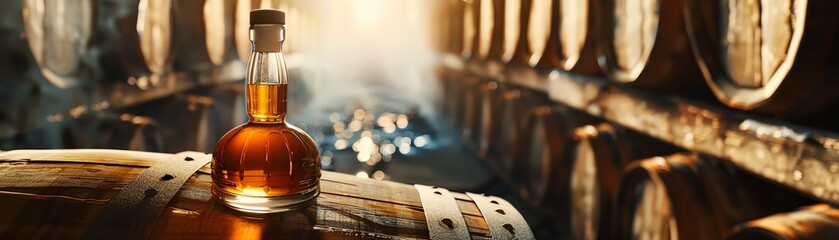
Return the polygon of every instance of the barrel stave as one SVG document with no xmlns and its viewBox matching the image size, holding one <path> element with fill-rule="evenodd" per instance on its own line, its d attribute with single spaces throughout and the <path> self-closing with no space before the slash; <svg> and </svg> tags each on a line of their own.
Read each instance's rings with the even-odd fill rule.
<svg viewBox="0 0 839 240">
<path fill-rule="evenodd" d="M 341 238 L 358 237 L 389 238 L 428 238 L 428 229 L 421 200 L 413 186 L 398 183 L 357 178 L 353 176 L 330 172 L 323 172 L 320 195 L 316 201 L 305 207 L 284 214 L 262 215 L 246 214 L 229 209 L 215 202 L 210 191 L 211 181 L 210 175 L 200 172 L 191 177 L 170 202 L 151 230 L 151 238 L 169 238 L 173 236 L 192 236 L 200 238 L 251 237 Z M 0 160 L 0 207 L 0 212 L 9 213 L 0 215 L 0 223 L 4 223 L 5 229 L 0 229 L 4 236 L 14 239 L 36 236 L 47 238 L 76 239 L 83 236 L 102 210 L 107 202 L 146 169 L 141 166 L 107 165 L 107 159 L 95 164 L 97 157 L 86 156 L 87 162 L 68 162 L 52 155 L 52 160 Z M 488 227 L 480 211 L 467 195 L 460 193 L 453 193 L 471 235 L 478 239 L 490 237 Z M 11 152 L 0 153 L 0 159 L 36 158 L 37 150 L 18 154 Z M 139 154 L 155 161 L 167 161 L 153 158 L 169 156 L 164 154 Z"/>
</svg>

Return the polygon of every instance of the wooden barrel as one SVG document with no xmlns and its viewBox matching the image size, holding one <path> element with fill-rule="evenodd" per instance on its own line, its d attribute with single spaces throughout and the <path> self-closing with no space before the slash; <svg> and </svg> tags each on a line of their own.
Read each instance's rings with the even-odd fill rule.
<svg viewBox="0 0 839 240">
<path fill-rule="evenodd" d="M 429 21 L 428 28 L 429 30 L 426 36 L 431 50 L 442 55 L 448 52 L 447 45 L 447 41 L 450 40 L 450 33 L 451 17 L 448 7 L 452 0 L 445 0 L 443 1 L 438 1 L 434 3 L 429 7 L 428 14 Z"/>
<path fill-rule="evenodd" d="M 319 35 L 319 19 L 321 18 L 317 13 L 322 10 L 317 8 L 316 4 L 311 3 L 311 1 L 302 1 L 298 0 L 292 1 L 273 1 L 263 0 L 263 6 L 272 8 L 276 8 L 281 10 L 286 11 L 286 29 L 287 33 L 283 48 L 283 52 L 287 54 L 294 53 L 301 53 L 320 48 L 323 45 L 317 42 L 323 37 Z"/>
<path fill-rule="evenodd" d="M 683 0 L 639 1 L 617 0 L 603 0 L 600 6 L 598 41 L 600 56 L 599 64 L 605 74 L 614 81 L 652 87 L 668 86 L 678 88 L 684 88 L 701 82 L 685 31 L 683 15 Z"/>
<path fill-rule="evenodd" d="M 472 139 L 475 122 L 478 116 L 479 109 L 476 109 L 478 95 L 480 94 L 480 90 L 477 86 L 481 83 L 478 77 L 473 75 L 468 75 L 459 82 L 461 92 L 459 95 L 457 111 L 458 114 L 456 119 L 457 123 L 455 126 L 460 132 L 461 140 L 465 143 Z"/>
<path fill-rule="evenodd" d="M 523 147 L 519 148 L 518 154 L 522 156 L 521 166 L 512 179 L 518 182 L 521 189 L 520 193 L 535 206 L 539 206 L 547 212 L 559 216 L 568 216 L 567 196 L 570 179 L 570 170 L 567 166 L 568 161 L 573 155 L 572 147 L 574 129 L 590 122 L 582 114 L 571 109 L 559 106 L 541 106 L 533 110 L 528 116 L 526 128 L 519 134 L 526 134 L 519 139 L 523 142 Z"/>
<path fill-rule="evenodd" d="M 186 94 L 173 97 L 174 98 L 163 99 L 148 105 L 157 105 L 160 107 L 144 108 L 139 108 L 135 113 L 150 117 L 158 121 L 164 143 L 162 152 L 177 152 L 190 150 L 194 150 L 208 152 L 213 150 L 217 142 L 223 135 L 225 130 L 232 129 L 232 126 L 218 126 L 214 123 L 220 119 L 216 117 L 219 111 L 223 112 L 232 117 L 232 113 L 233 109 L 218 109 L 215 105 L 217 101 L 224 101 L 201 94 Z M 182 121 L 172 121 L 169 119 L 178 119 Z M 233 99 L 227 99 L 227 101 L 233 102 Z"/>
<path fill-rule="evenodd" d="M 836 239 L 839 234 L 839 210 L 826 204 L 819 204 L 811 206 L 805 207 L 793 212 L 778 214 L 740 224 L 732 230 L 727 239 L 736 240 L 760 240 L 764 239 L 771 240 L 825 240 Z"/>
<path fill-rule="evenodd" d="M 557 4 L 558 14 L 557 23 L 558 33 L 556 47 L 557 53 L 552 55 L 552 59 L 553 65 L 562 70 L 570 72 L 589 74 L 598 74 L 600 71 L 597 61 L 596 43 L 597 37 L 597 23 L 599 7 L 599 0 L 560 0 Z"/>
<path fill-rule="evenodd" d="M 477 36 L 478 40 L 478 47 L 477 58 L 484 61 L 489 61 L 500 62 L 503 49 L 503 36 L 504 26 L 503 22 L 504 18 L 503 7 L 503 0 L 474 0 L 478 2 L 479 13 L 478 28 L 478 32 Z"/>
<path fill-rule="evenodd" d="M 526 64 L 529 59 L 527 45 L 527 34 L 528 30 L 527 25 L 531 0 L 505 0 L 502 6 L 503 10 L 503 29 L 502 62 L 509 64 Z"/>
<path fill-rule="evenodd" d="M 59 88 L 65 88 L 77 84 L 83 76 L 80 73 L 88 69 L 84 63 L 84 58 L 88 55 L 91 39 L 93 38 L 96 20 L 96 2 L 89 0 L 78 1 L 71 4 L 64 1 L 26 0 L 23 4 L 23 17 L 25 28 L 25 34 L 31 51 L 45 78 Z"/>
<path fill-rule="evenodd" d="M 442 105 L 443 109 L 448 121 L 451 126 L 455 126 L 458 124 L 459 106 L 461 98 L 458 94 L 461 91 L 460 86 L 460 80 L 463 74 L 463 73 L 457 70 L 446 70 L 443 75 L 444 79 L 441 80 L 443 94 Z"/>
<path fill-rule="evenodd" d="M 501 198 L 444 191 L 444 188 L 426 187 L 424 191 L 432 196 L 420 195 L 418 187 L 392 182 L 375 180 L 337 173 L 324 171 L 320 182 L 321 193 L 314 202 L 299 209 L 279 214 L 255 215 L 235 211 L 215 202 L 210 193 L 211 179 L 206 166 L 185 180 L 186 184 L 170 193 L 164 190 L 143 193 L 148 198 L 169 194 L 175 195 L 161 206 L 161 213 L 147 222 L 133 222 L 127 226 L 141 238 L 165 239 L 172 238 L 281 238 L 304 239 L 317 238 L 338 239 L 361 238 L 440 238 L 441 235 L 430 235 L 429 228 L 467 233 L 473 239 L 495 238 L 500 239 L 533 239 L 527 224 L 509 219 L 521 219 L 517 211 Z M 102 224 L 98 218 L 112 214 L 110 207 L 119 205 L 108 203 L 111 199 L 125 197 L 121 191 L 129 191 L 133 181 L 144 174 L 147 167 L 187 160 L 208 161 L 210 156 L 202 153 L 187 152 L 174 155 L 157 153 L 113 150 L 18 150 L 0 153 L 0 209 L 5 214 L 0 214 L 0 234 L 9 239 L 42 238 L 76 239 L 97 234 L 95 229 Z M 449 216 L 462 217 L 464 221 L 437 216 L 425 217 L 431 212 Z M 438 191 L 440 196 L 451 196 L 451 203 L 434 199 Z M 130 227 L 147 224 L 148 228 L 136 229 Z M 132 219 L 118 219 L 127 223 Z"/>
<path fill-rule="evenodd" d="M 480 158 L 494 157 L 489 155 L 490 153 L 491 142 L 498 136 L 498 132 L 501 128 L 501 115 L 502 109 L 497 107 L 502 101 L 504 90 L 502 85 L 495 81 L 488 81 L 480 86 L 481 94 L 477 106 L 480 110 L 478 121 L 475 125 L 474 136 L 472 141 L 475 148 L 476 155 Z"/>
<path fill-rule="evenodd" d="M 123 149 L 141 151 L 162 151 L 164 146 L 160 125 L 158 121 L 147 116 L 125 113 L 114 116 L 106 116 L 98 123 L 93 136 L 83 136 L 79 137 L 77 142 L 68 142 L 64 145 L 84 147 L 91 146 L 83 141 L 91 141 L 85 137 L 96 139 L 94 145 L 99 148 L 118 149 Z M 78 126 L 74 126 L 73 130 L 83 129 Z"/>
<path fill-rule="evenodd" d="M 557 0 L 531 0 L 527 20 L 527 32 L 528 62 L 531 67 L 535 67 L 541 69 L 550 69 L 553 65 L 551 60 L 556 51 L 556 42 L 558 42 L 557 19 L 558 19 Z"/>
<path fill-rule="evenodd" d="M 656 157 L 634 162 L 627 167 L 622 179 L 616 205 L 615 231 L 617 239 L 657 238 L 661 239 L 677 237 L 679 239 L 722 239 L 730 228 L 742 222 L 783 211 L 788 211 L 812 202 L 797 193 L 734 169 L 720 160 L 695 154 L 677 154 L 664 157 Z"/>
<path fill-rule="evenodd" d="M 461 0 L 452 0 L 446 2 L 444 8 L 446 12 L 445 24 L 448 28 L 446 32 L 447 37 L 443 39 L 446 43 L 445 48 L 448 53 L 461 54 L 464 49 L 464 13 L 466 4 Z"/>
<path fill-rule="evenodd" d="M 836 98 L 839 83 L 833 79 L 834 68 L 839 62 L 839 38 L 835 30 L 839 23 L 835 10 L 839 5 L 836 1 L 793 1 L 789 0 L 765 2 L 755 1 L 716 1 L 686 0 L 685 12 L 689 34 L 694 53 L 707 83 L 717 98 L 730 107 L 747 110 L 756 110 L 773 113 L 809 113 L 820 109 Z"/>
<path fill-rule="evenodd" d="M 485 71 L 480 55 L 481 47 L 481 4 L 483 0 L 467 0 L 465 4 L 463 17 L 464 21 L 463 50 L 462 54 L 464 62 L 464 73 L 458 77 L 456 85 L 458 89 L 455 93 L 456 101 L 454 124 L 455 128 L 459 131 L 462 141 L 466 142 L 471 136 L 471 125 L 475 118 L 474 113 L 476 112 L 472 107 L 474 103 L 477 92 L 473 87 L 481 81 L 477 74 Z"/>
<path fill-rule="evenodd" d="M 236 58 L 236 50 L 233 40 L 233 27 L 235 12 L 235 2 L 231 0 L 173 0 L 172 10 L 173 8 L 175 40 L 174 53 L 176 57 L 173 64 L 176 70 L 195 71 L 207 71 L 214 67 L 223 65 Z"/>
<path fill-rule="evenodd" d="M 120 67 L 124 78 L 170 72 L 172 68 L 172 46 L 174 45 L 173 30 L 172 1 L 165 1 L 132 0 L 126 3 L 122 1 L 109 3 L 110 11 L 114 16 L 112 29 L 116 32 L 116 54 L 120 57 L 114 61 L 122 63 Z M 107 68 L 108 62 L 112 59 L 107 59 L 102 65 Z"/>
<path fill-rule="evenodd" d="M 54 138 L 58 141 L 55 148 L 102 148 L 125 149 L 144 151 L 162 151 L 162 144 L 159 125 L 156 120 L 143 116 L 126 113 L 101 112 L 94 114 L 87 114 L 56 124 L 51 124 L 60 129 L 60 133 L 56 135 L 42 132 L 34 132 L 26 135 L 41 135 L 40 138 Z M 8 146 L 7 149 L 12 149 L 25 143 L 18 143 L 18 145 Z"/>
<path fill-rule="evenodd" d="M 217 142 L 227 131 L 246 122 L 248 118 L 245 109 L 245 101 L 244 90 L 241 84 L 230 84 L 228 85 L 219 85 L 213 88 L 204 90 L 174 98 L 164 107 L 148 114 L 159 120 L 164 130 L 164 145 L 163 152 L 176 152 L 190 150 L 209 152 L 213 150 Z M 167 119 L 181 119 L 184 121 L 164 121 Z"/>
<path fill-rule="evenodd" d="M 511 180 L 520 172 L 521 163 L 524 159 L 519 152 L 518 148 L 527 149 L 528 147 L 523 140 L 526 124 L 527 117 L 530 111 L 537 107 L 549 104 L 550 100 L 546 93 L 516 88 L 506 84 L 503 91 L 500 105 L 495 106 L 501 108 L 500 125 L 497 131 L 497 135 L 490 144 L 490 152 L 488 155 L 493 156 L 493 164 L 501 175 Z"/>
<path fill-rule="evenodd" d="M 250 30 L 250 10 L 261 8 L 264 1 L 267 5 L 267 0 L 238 0 L 235 7 L 234 28 L 234 39 L 236 46 L 236 50 L 240 61 L 244 62 L 248 62 L 251 52 L 251 46 L 249 28 Z M 285 10 L 284 8 L 279 10 Z"/>
<path fill-rule="evenodd" d="M 471 59 L 478 51 L 478 42 L 479 16 L 479 7 L 478 0 L 466 0 L 465 3 L 463 17 L 463 49 L 462 54 L 465 59 Z"/>
<path fill-rule="evenodd" d="M 20 37 L 25 34 L 22 11 L 22 1 L 7 2 L 6 5 L 0 12 L 0 45 L 6 46 L 0 49 L 0 76 L 4 76 L 0 81 L 0 89 L 7 90 L 3 92 L 2 100 L 7 104 L 7 109 L 14 109 L 17 102 L 22 102 L 29 99 L 31 89 L 35 87 L 36 82 L 24 80 L 31 71 L 35 70 L 37 65 L 28 46 L 27 40 Z M 14 124 L 17 120 L 18 114 L 8 110 L 0 113 L 0 117 L 7 123 Z"/>
<path fill-rule="evenodd" d="M 572 239 L 612 239 L 613 226 L 611 220 L 616 210 L 612 204 L 618 193 L 620 182 L 620 177 L 624 167 L 630 162 L 651 157 L 675 153 L 676 149 L 663 142 L 629 130 L 606 123 L 602 123 L 595 125 L 588 125 L 575 129 L 574 134 L 575 145 L 572 149 L 574 156 L 569 159 L 570 181 L 567 206 L 571 209 L 568 217 L 562 217 L 558 223 L 559 232 L 568 233 Z"/>
<path fill-rule="evenodd" d="M 312 14 L 319 10 L 312 8 L 314 4 L 309 4 L 310 1 L 301 1 L 297 0 L 291 1 L 275 1 L 263 0 L 262 7 L 276 8 L 286 12 L 286 40 L 283 45 L 283 51 L 285 54 L 305 52 L 313 48 L 320 47 L 313 43 L 318 40 L 316 36 L 317 33 L 316 24 L 313 20 L 318 20 Z"/>
<path fill-rule="evenodd" d="M 462 56 L 464 40 L 464 20 L 465 2 L 460 0 L 450 0 L 443 3 L 440 23 L 445 28 L 440 40 L 442 41 L 442 53 L 439 71 L 439 82 L 441 87 L 442 97 L 440 107 L 442 111 L 452 125 L 455 123 L 456 109 L 458 86 L 457 82 L 461 79 L 463 72 Z"/>
</svg>

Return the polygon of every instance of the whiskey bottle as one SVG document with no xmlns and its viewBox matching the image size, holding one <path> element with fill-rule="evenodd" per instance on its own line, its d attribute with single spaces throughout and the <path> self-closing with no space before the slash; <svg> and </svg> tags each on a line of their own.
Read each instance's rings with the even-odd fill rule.
<svg viewBox="0 0 839 240">
<path fill-rule="evenodd" d="M 319 192 L 320 167 L 319 152 L 313 139 L 303 131 L 285 122 L 288 83 L 287 70 L 282 51 L 282 45 L 285 38 L 285 12 L 271 9 L 257 9 L 250 12 L 250 39 L 252 43 L 252 52 L 248 63 L 246 79 L 247 110 L 249 117 L 249 122 L 235 128 L 224 135 L 217 144 L 213 154 L 212 169 L 213 186 L 212 191 L 214 198 L 223 204 L 237 210 L 256 213 L 266 213 L 287 211 L 306 204 L 317 196 Z"/>
</svg>

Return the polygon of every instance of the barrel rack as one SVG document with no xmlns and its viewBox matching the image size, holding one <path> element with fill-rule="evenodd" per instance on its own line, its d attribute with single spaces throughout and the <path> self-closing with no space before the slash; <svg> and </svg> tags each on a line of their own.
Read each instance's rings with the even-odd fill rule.
<svg viewBox="0 0 839 240">
<path fill-rule="evenodd" d="M 798 190 L 834 205 L 839 203 L 839 134 L 761 118 L 757 116 L 670 95 L 662 96 L 646 90 L 615 84 L 602 77 L 574 74 L 556 70 L 538 73 L 533 69 L 522 70 L 512 75 L 490 74 L 460 60 L 456 55 L 443 56 L 442 63 L 446 68 L 521 87 L 547 92 L 552 100 L 653 137 L 660 139 L 690 151 L 698 152 L 724 159 L 752 173 L 772 181 Z"/>
<path fill-rule="evenodd" d="M 232 61 L 207 72 L 190 72 L 182 71 L 167 73 L 152 77 L 150 76 L 132 77 L 122 80 L 91 84 L 81 84 L 62 89 L 52 86 L 44 86 L 40 88 L 41 94 L 30 96 L 26 108 L 22 113 L 26 114 L 25 118 L 30 119 L 25 127 L 12 127 L 0 130 L 0 139 L 8 138 L 52 124 L 60 124 L 66 121 L 79 118 L 85 115 L 109 109 L 117 109 L 129 107 L 170 96 L 203 86 L 209 86 L 240 81 L 245 78 L 244 63 L 237 61 Z M 292 62 L 301 63 L 302 54 L 293 54 L 285 56 Z M 290 72 L 296 72 L 300 64 L 293 64 L 288 66 Z"/>
<path fill-rule="evenodd" d="M 178 72 L 163 74 L 153 78 L 149 76 L 133 77 L 119 81 L 108 82 L 103 84 L 87 85 L 77 85 L 62 89 L 51 86 L 41 87 L 41 95 L 31 95 L 25 106 L 19 106 L 27 109 L 21 112 L 29 116 L 22 116 L 29 119 L 27 126 L 0 130 L 0 139 L 11 137 L 52 124 L 59 124 L 65 121 L 79 118 L 83 115 L 114 108 L 122 108 L 131 106 L 176 94 L 196 87 L 234 81 L 243 79 L 244 73 L 240 62 L 232 62 L 221 67 L 216 73 L 198 73 Z"/>
</svg>

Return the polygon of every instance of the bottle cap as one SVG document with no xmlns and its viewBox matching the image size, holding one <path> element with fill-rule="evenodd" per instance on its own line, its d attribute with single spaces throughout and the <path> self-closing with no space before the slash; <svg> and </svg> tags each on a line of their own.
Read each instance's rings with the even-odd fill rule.
<svg viewBox="0 0 839 240">
<path fill-rule="evenodd" d="M 261 24 L 285 24 L 285 12 L 275 9 L 255 9 L 250 12 L 250 25 Z"/>
</svg>

